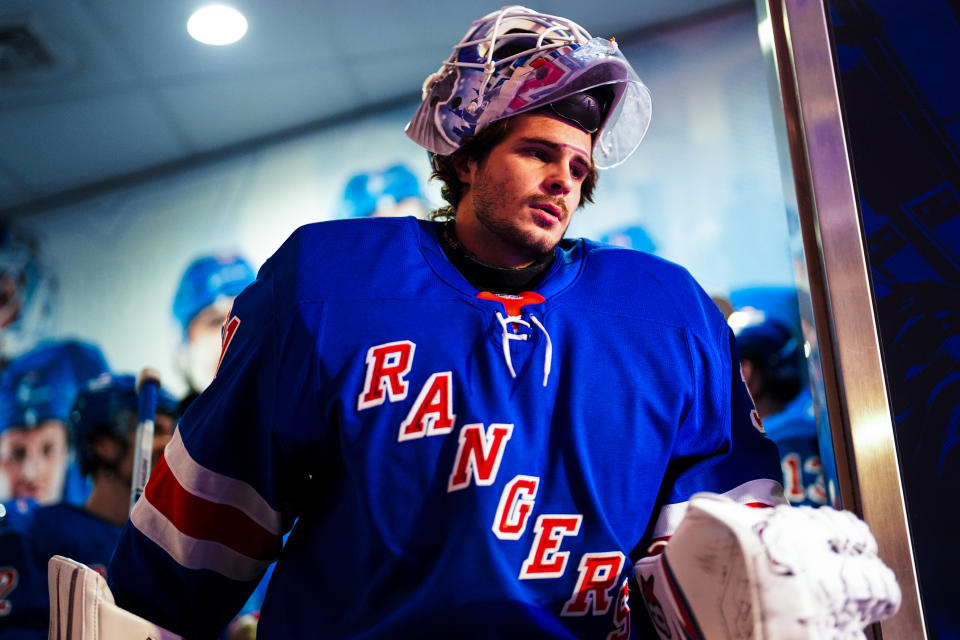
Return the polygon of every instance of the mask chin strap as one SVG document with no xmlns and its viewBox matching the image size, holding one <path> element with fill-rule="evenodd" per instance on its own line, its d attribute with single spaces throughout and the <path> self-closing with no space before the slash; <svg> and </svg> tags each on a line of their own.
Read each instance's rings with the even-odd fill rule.
<svg viewBox="0 0 960 640">
<path fill-rule="evenodd" d="M 516 373 L 512 364 L 512 359 L 510 353 L 510 341 L 514 340 L 525 341 L 529 338 L 529 334 L 519 334 L 509 330 L 509 325 L 514 324 L 520 325 L 530 328 L 531 324 L 518 316 L 505 316 L 497 310 L 496 317 L 502 328 L 502 345 L 505 362 L 512 378 L 516 379 Z M 542 386 L 546 388 L 552 364 L 552 343 L 549 334 L 544 326 L 532 313 L 529 320 L 543 333 L 546 339 L 546 345 L 543 370 L 544 372 Z"/>
</svg>

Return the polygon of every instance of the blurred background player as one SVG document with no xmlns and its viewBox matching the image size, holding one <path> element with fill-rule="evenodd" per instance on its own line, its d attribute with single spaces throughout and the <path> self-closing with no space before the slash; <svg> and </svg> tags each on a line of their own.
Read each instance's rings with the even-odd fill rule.
<svg viewBox="0 0 960 640">
<path fill-rule="evenodd" d="M 728 320 L 734 330 L 740 355 L 742 372 L 767 436 L 776 442 L 780 453 L 785 496 L 791 504 L 818 506 L 828 503 L 818 442 L 812 395 L 807 381 L 803 342 L 798 323 L 787 324 L 788 315 L 764 311 L 748 305 L 735 311 Z"/>
<path fill-rule="evenodd" d="M 138 406 L 134 377 L 130 375 L 104 375 L 90 382 L 77 396 L 69 418 L 70 437 L 80 472 L 92 480 L 92 491 L 82 507 L 63 503 L 42 507 L 26 514 L 13 512 L 0 520 L 0 572 L 15 578 L 12 588 L 1 596 L 0 638 L 46 638 L 49 613 L 47 582 L 47 562 L 52 555 L 63 555 L 87 565 L 104 574 L 129 510 Z M 154 464 L 171 436 L 175 427 L 177 399 L 161 389 L 158 393 L 153 448 Z"/>
<path fill-rule="evenodd" d="M 365 217 L 389 217 L 412 216 L 423 218 L 428 208 L 423 195 L 418 177 L 403 164 L 395 164 L 384 169 L 374 170 L 359 173 L 351 177 L 346 184 L 340 206 L 339 218 Z"/>
<path fill-rule="evenodd" d="M 202 256 L 196 259 L 187 267 L 180 281 L 173 304 L 173 312 L 182 329 L 182 338 L 178 360 L 178 364 L 188 386 L 188 391 L 181 402 L 180 413 L 207 387 L 214 377 L 221 350 L 221 328 L 228 315 L 235 297 L 255 279 L 255 271 L 246 259 L 234 252 Z"/>
<path fill-rule="evenodd" d="M 632 225 L 611 231 L 599 238 L 601 242 L 625 248 L 633 249 L 650 253 L 656 253 L 656 244 L 645 228 L 639 225 Z"/>
<path fill-rule="evenodd" d="M 40 262 L 37 242 L 22 232 L 13 230 L 5 221 L 0 220 L 0 371 L 13 358 L 23 353 L 48 334 L 52 322 L 56 288 L 56 282 Z"/>
<path fill-rule="evenodd" d="M 108 371 L 106 360 L 97 347 L 80 341 L 44 341 L 34 349 L 11 362 L 0 377 L 0 478 L 8 490 L 7 498 L 19 498 L 16 504 L 7 508 L 28 509 L 29 503 L 48 504 L 60 501 L 63 496 L 69 459 L 67 422 L 76 393 L 86 382 Z M 83 483 L 70 482 L 70 500 L 79 501 L 86 497 L 86 488 Z"/>
</svg>

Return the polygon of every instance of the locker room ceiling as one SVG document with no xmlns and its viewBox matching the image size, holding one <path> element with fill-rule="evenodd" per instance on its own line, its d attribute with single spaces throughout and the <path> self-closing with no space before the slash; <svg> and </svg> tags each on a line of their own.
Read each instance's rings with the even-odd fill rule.
<svg viewBox="0 0 960 640">
<path fill-rule="evenodd" d="M 213 47 L 195 42 L 185 31 L 186 20 L 205 0 L 122 1 L 118 0 L 4 0 L 0 5 L 0 216 L 11 217 L 247 149 L 309 131 L 393 104 L 418 98 L 423 77 L 437 68 L 471 21 L 502 3 L 447 2 L 388 0 L 223 0 L 245 13 L 250 27 L 245 37 L 233 46 Z M 754 6 L 750 0 L 544 0 L 525 3 L 543 12 L 566 16 L 585 24 L 593 35 L 630 41 L 661 27 Z"/>
</svg>

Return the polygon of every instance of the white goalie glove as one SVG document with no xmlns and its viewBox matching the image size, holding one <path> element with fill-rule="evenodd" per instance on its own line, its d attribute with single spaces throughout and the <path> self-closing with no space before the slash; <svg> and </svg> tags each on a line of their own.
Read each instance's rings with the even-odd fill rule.
<svg viewBox="0 0 960 640">
<path fill-rule="evenodd" d="M 662 639 L 690 637 L 711 640 L 861 640 L 865 626 L 893 615 L 900 606 L 901 593 L 893 573 L 877 555 L 877 544 L 867 525 L 849 512 L 821 508 L 781 506 L 761 510 L 745 506 L 719 495 L 702 493 L 692 497 L 685 516 L 662 554 L 641 559 L 634 567 L 652 621 Z"/>
<path fill-rule="evenodd" d="M 50 622 L 48 639 L 54 640 L 182 640 L 180 636 L 166 630 L 115 605 L 112 594 L 102 576 L 85 565 L 61 556 L 53 556 L 48 563 L 48 586 L 50 598 Z"/>
</svg>

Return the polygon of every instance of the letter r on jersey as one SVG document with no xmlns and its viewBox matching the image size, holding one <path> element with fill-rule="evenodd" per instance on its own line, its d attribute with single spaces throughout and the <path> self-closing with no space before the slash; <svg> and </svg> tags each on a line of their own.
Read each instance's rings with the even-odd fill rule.
<svg viewBox="0 0 960 640">
<path fill-rule="evenodd" d="M 561 612 L 562 616 L 585 616 L 592 606 L 594 616 L 607 614 L 612 602 L 611 593 L 616 586 L 616 582 L 624 565 L 624 555 L 619 552 L 607 552 L 605 553 L 586 553 L 582 556 L 579 566 L 579 577 L 572 596 L 564 605 Z"/>
<path fill-rule="evenodd" d="M 358 398 L 357 411 L 383 404 L 388 396 L 391 403 L 406 399 L 409 383 L 404 378 L 411 370 L 415 347 L 414 343 L 404 340 L 370 347 L 367 352 L 364 388 Z"/>
</svg>

